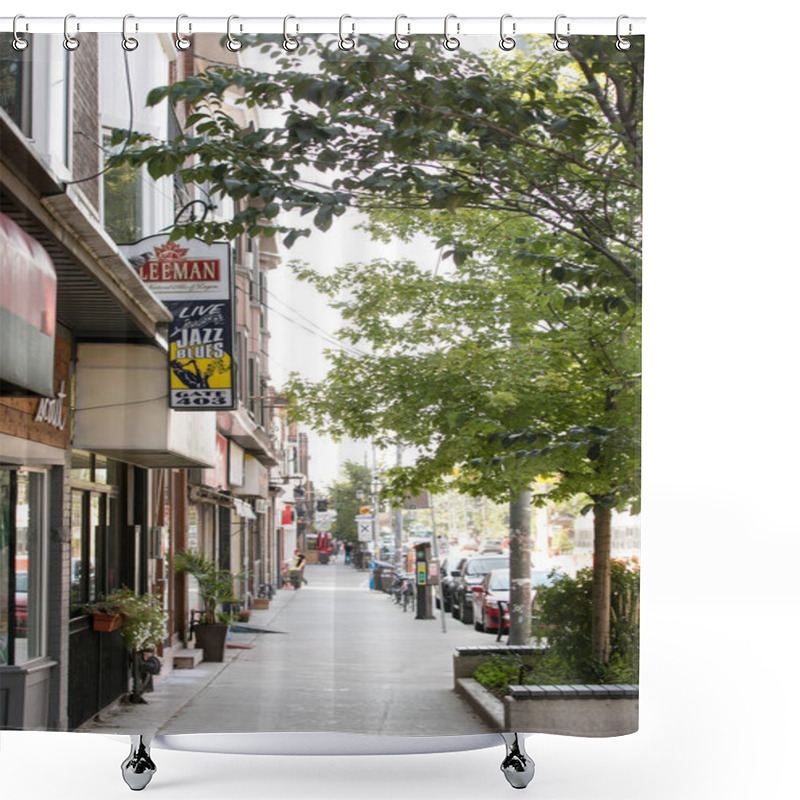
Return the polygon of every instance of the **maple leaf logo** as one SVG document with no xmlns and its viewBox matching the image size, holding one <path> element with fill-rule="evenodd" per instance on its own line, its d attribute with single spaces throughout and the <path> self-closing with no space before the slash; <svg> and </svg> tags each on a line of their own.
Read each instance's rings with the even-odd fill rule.
<svg viewBox="0 0 800 800">
<path fill-rule="evenodd" d="M 188 248 L 182 248 L 175 242 L 169 242 L 162 246 L 154 248 L 157 259 L 165 261 L 178 261 L 183 260 L 188 252 Z"/>
</svg>

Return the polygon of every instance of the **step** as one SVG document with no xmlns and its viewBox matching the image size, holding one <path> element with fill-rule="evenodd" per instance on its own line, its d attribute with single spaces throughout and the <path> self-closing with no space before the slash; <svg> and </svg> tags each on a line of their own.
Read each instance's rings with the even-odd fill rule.
<svg viewBox="0 0 800 800">
<path fill-rule="evenodd" d="M 192 669 L 203 660 L 203 650 L 199 648 L 185 648 L 173 654 L 173 669 Z"/>
</svg>

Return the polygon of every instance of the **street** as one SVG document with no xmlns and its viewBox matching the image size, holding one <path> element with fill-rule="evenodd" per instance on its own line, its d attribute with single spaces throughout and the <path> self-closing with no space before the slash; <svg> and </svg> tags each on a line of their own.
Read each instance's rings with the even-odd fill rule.
<svg viewBox="0 0 800 800">
<path fill-rule="evenodd" d="M 235 634 L 224 665 L 201 664 L 193 670 L 179 670 L 156 680 L 155 691 L 146 695 L 147 705 L 125 705 L 80 728 L 85 731 L 123 733 L 145 731 L 164 734 L 215 732 L 326 731 L 392 735 L 451 735 L 489 732 L 488 728 L 453 691 L 452 656 L 456 646 L 490 645 L 495 639 L 447 617 L 447 633 L 442 632 L 441 619 L 417 620 L 413 611 L 403 612 L 385 593 L 369 590 L 369 573 L 340 564 L 306 565 L 307 585 L 297 591 L 280 589 L 268 610 L 254 611 L 249 624 L 275 631 L 267 634 Z"/>
</svg>

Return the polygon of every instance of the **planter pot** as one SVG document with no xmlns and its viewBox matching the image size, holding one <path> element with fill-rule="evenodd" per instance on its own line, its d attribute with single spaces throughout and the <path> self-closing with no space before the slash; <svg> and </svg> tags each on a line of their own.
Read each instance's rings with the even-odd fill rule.
<svg viewBox="0 0 800 800">
<path fill-rule="evenodd" d="M 99 632 L 111 632 L 119 629 L 122 625 L 122 617 L 120 614 L 112 615 L 101 613 L 93 613 L 93 630 Z"/>
<path fill-rule="evenodd" d="M 229 627 L 227 624 L 219 623 L 213 624 L 206 624 L 195 626 L 195 633 L 197 646 L 203 650 L 203 660 L 209 662 L 220 662 L 224 661 L 225 648 Z"/>
</svg>

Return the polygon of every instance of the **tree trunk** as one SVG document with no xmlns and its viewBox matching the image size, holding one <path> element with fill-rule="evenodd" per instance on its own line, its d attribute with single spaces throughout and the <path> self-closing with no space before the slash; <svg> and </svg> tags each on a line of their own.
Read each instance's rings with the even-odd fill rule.
<svg viewBox="0 0 800 800">
<path fill-rule="evenodd" d="M 610 563 L 611 553 L 611 508 L 594 505 L 594 560 L 592 590 L 592 657 L 603 664 L 608 664 L 610 655 L 610 620 L 611 598 Z"/>
<path fill-rule="evenodd" d="M 531 634 L 531 581 L 530 577 L 531 559 L 531 491 L 525 490 L 512 497 L 510 504 L 510 601 L 509 605 L 510 623 L 508 645 L 529 645 Z"/>
</svg>

